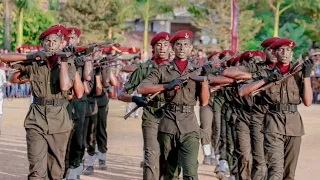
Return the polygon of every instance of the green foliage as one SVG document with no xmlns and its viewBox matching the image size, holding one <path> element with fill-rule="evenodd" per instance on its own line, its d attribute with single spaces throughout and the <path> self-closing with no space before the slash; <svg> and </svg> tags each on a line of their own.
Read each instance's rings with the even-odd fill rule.
<svg viewBox="0 0 320 180">
<path fill-rule="evenodd" d="M 26 12 L 23 18 L 24 23 L 23 30 L 23 43 L 26 44 L 40 44 L 40 42 L 38 38 L 41 32 L 42 32 L 50 26 L 54 24 L 55 24 L 55 22 L 51 12 L 45 12 L 45 11 L 41 9 L 36 9 L 38 10 Z M 12 49 L 16 49 L 15 45 L 16 41 L 17 33 L 16 31 L 11 31 L 11 35 Z M 16 19 L 12 22 L 12 29 L 16 29 L 18 23 Z"/>
<path fill-rule="evenodd" d="M 73 26 L 79 28 L 82 32 L 81 38 L 81 42 L 86 43 L 94 41 L 100 41 L 107 38 L 108 33 L 110 29 L 116 28 L 120 27 L 121 21 L 117 18 L 117 14 L 123 6 L 122 0 L 69 0 L 66 4 L 62 9 L 59 15 L 60 22 L 67 26 Z"/>
</svg>

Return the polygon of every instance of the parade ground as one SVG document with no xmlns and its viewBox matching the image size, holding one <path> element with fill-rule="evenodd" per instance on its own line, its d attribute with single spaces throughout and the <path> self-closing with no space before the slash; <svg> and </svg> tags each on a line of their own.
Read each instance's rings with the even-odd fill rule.
<svg viewBox="0 0 320 180">
<path fill-rule="evenodd" d="M 142 179 L 142 168 L 140 168 L 140 163 L 142 159 L 142 151 L 143 145 L 141 127 L 141 118 L 136 119 L 132 117 L 127 120 L 123 119 L 126 104 L 112 99 L 109 104 L 110 108 L 107 122 L 108 142 L 107 163 L 108 169 L 103 171 L 96 169 L 94 176 L 81 176 L 81 180 L 138 180 Z M 28 169 L 28 164 L 25 131 L 23 127 L 24 118 L 28 110 L 30 101 L 29 99 L 14 99 L 11 101 L 4 99 L 2 133 L 0 136 L 0 180 L 20 180 L 27 179 Z M 320 160 L 320 105 L 313 105 L 307 108 L 302 105 L 299 107 L 304 123 L 306 136 L 303 136 L 300 154 L 296 175 L 296 180 L 317 179 L 320 168 L 319 164 Z M 198 171 L 200 180 L 215 180 L 214 167 L 210 166 L 202 165 L 203 156 L 201 150 L 199 150 L 199 162 L 200 166 Z"/>
</svg>

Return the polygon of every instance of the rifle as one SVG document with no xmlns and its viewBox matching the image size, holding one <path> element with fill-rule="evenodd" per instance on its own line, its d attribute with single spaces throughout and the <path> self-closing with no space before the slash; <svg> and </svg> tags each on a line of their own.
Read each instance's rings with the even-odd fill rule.
<svg viewBox="0 0 320 180">
<path fill-rule="evenodd" d="M 188 79 L 193 75 L 195 75 L 201 71 L 203 66 L 210 64 L 211 64 L 211 62 L 207 62 L 209 63 L 206 63 L 198 67 L 194 70 L 175 79 L 182 79 L 184 84 Z M 158 91 L 160 92 L 157 92 L 151 95 L 148 95 L 146 101 L 147 103 L 151 101 L 153 99 L 159 94 L 163 91 Z M 139 108 L 140 108 L 139 106 L 135 106 L 131 111 L 124 116 L 125 121 L 134 111 L 135 111 Z M 205 80 L 206 79 L 200 76 L 196 76 L 198 77 L 191 78 L 196 81 L 200 81 L 200 82 Z"/>
<path fill-rule="evenodd" d="M 255 90 L 250 93 L 250 96 L 253 97 L 259 93 L 268 89 L 276 85 L 278 85 L 285 81 L 286 80 L 302 70 L 302 68 L 298 68 L 302 66 L 304 62 L 303 60 L 300 60 L 296 62 L 288 73 L 284 74 L 282 79 L 278 80 L 279 81 L 272 82 L 260 88 Z"/>
</svg>

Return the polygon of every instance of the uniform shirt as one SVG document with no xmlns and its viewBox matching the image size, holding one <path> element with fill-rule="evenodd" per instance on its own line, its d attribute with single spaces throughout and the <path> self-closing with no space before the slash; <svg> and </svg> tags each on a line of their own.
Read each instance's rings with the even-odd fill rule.
<svg viewBox="0 0 320 180">
<path fill-rule="evenodd" d="M 125 90 L 128 94 L 132 94 L 136 89 L 139 84 L 149 75 L 152 70 L 158 68 L 158 65 L 152 60 L 148 60 L 148 61 L 144 63 L 138 64 L 136 69 L 131 75 L 129 79 L 124 85 Z M 156 108 L 149 106 L 143 108 L 142 120 L 160 120 L 163 116 L 163 109 Z M 165 94 L 161 93 L 151 101 L 148 103 L 154 103 L 158 102 L 163 103 L 165 102 L 164 95 Z M 146 94 L 142 96 L 146 97 Z"/>
<path fill-rule="evenodd" d="M 199 130 L 199 126 L 194 112 L 190 112 L 186 113 L 171 111 L 166 109 L 165 111 L 164 118 L 160 122 L 159 131 L 171 134 L 175 134 L 179 132 L 183 134 Z M 164 91 L 166 103 L 177 105 L 188 106 L 195 106 L 200 92 L 200 83 L 196 83 L 194 80 L 188 79 L 184 86 L 178 90 Z M 188 62 L 187 66 L 181 74 L 174 61 L 170 62 L 166 62 L 161 64 L 158 68 L 153 70 L 142 82 L 143 83 L 161 84 L 165 84 L 186 74 L 194 70 L 195 66 L 189 62 Z"/>
<path fill-rule="evenodd" d="M 69 131 L 71 129 L 71 125 L 68 114 L 67 109 L 68 102 L 67 99 L 68 95 L 68 91 L 61 91 L 60 86 L 60 78 L 59 80 L 60 69 L 58 61 L 52 66 L 51 70 L 45 63 L 41 65 L 35 62 L 29 65 L 15 65 L 14 68 L 21 70 L 21 78 L 29 78 L 30 82 L 32 95 L 38 98 L 51 99 L 65 99 L 67 103 L 62 106 L 56 106 L 48 105 L 44 106 L 33 104 L 31 104 L 27 115 L 25 119 L 24 125 L 26 129 L 35 129 L 41 132 L 51 134 L 65 132 Z M 76 69 L 74 65 L 69 64 L 68 75 L 73 84 Z"/>
<path fill-rule="evenodd" d="M 303 75 L 301 71 L 289 78 L 280 84 L 273 86 L 265 91 L 261 92 L 261 96 L 264 102 L 270 105 L 280 104 L 284 104 L 299 105 L 301 102 L 301 98 L 303 94 Z M 285 135 L 290 136 L 300 136 L 304 135 L 304 129 L 302 120 L 299 112 L 280 112 L 272 111 L 268 110 L 265 117 L 265 121 L 263 127 L 263 133 L 276 133 Z M 271 73 L 276 72 L 280 73 L 279 69 L 276 66 L 271 69 L 266 69 L 258 73 L 256 80 L 260 80 L 269 76 Z M 291 62 L 290 67 L 291 68 L 293 64 Z"/>
</svg>

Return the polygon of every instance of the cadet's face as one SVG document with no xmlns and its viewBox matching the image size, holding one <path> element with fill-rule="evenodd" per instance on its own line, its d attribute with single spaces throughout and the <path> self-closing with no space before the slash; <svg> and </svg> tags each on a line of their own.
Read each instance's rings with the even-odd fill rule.
<svg viewBox="0 0 320 180">
<path fill-rule="evenodd" d="M 320 54 L 314 54 L 316 55 L 311 55 L 311 59 L 315 62 L 320 61 Z"/>
<path fill-rule="evenodd" d="M 42 42 L 42 46 L 45 52 L 55 52 L 61 49 L 62 49 L 63 45 L 63 42 L 61 37 L 56 34 L 51 34 L 47 36 L 46 36 L 44 40 Z"/>
<path fill-rule="evenodd" d="M 293 53 L 291 47 L 287 46 L 282 46 L 280 47 L 276 50 L 275 55 L 278 61 L 284 64 L 287 64 L 291 62 L 292 60 Z"/>
<path fill-rule="evenodd" d="M 169 55 L 171 49 L 170 44 L 168 41 L 164 40 L 161 40 L 157 41 L 157 42 L 154 47 L 155 55 L 157 59 L 167 59 Z"/>
<path fill-rule="evenodd" d="M 210 62 L 211 61 L 214 63 L 219 63 L 220 59 L 219 58 L 219 54 L 217 54 L 213 56 L 210 58 Z"/>
<path fill-rule="evenodd" d="M 180 39 L 176 40 L 174 44 L 174 48 L 175 56 L 180 59 L 186 59 L 192 50 L 193 47 L 192 46 L 190 40 L 186 39 Z"/>
<path fill-rule="evenodd" d="M 276 62 L 277 60 L 276 56 L 274 55 L 273 50 L 268 47 L 266 48 L 265 48 L 264 52 L 266 56 L 266 61 L 269 62 Z"/>
<path fill-rule="evenodd" d="M 79 43 L 80 39 L 76 34 L 71 34 L 67 37 L 69 37 L 69 41 L 68 44 L 71 45 L 75 46 Z"/>
<path fill-rule="evenodd" d="M 260 56 L 253 56 L 255 57 L 251 58 L 251 62 L 258 63 L 264 61 Z"/>
</svg>

